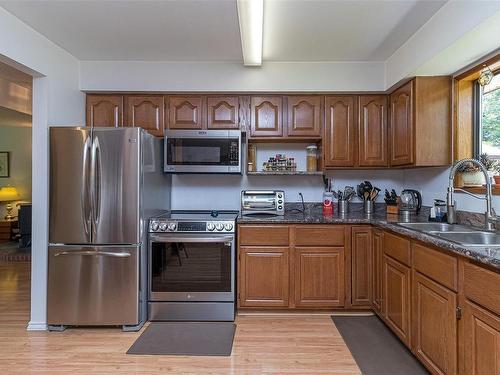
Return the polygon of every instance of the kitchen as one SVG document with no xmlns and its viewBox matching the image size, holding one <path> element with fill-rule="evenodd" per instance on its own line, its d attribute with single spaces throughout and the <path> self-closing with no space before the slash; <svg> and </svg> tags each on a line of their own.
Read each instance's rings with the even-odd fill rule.
<svg viewBox="0 0 500 375">
<path fill-rule="evenodd" d="M 498 43 L 491 36 L 498 30 L 499 2 L 375 2 L 285 2 L 264 0 L 260 30 L 265 47 L 254 62 L 248 44 L 252 32 L 245 27 L 245 1 L 131 2 L 73 3 L 1 1 L 0 15 L 9 37 L 0 54 L 35 77 L 33 83 L 33 242 L 31 282 L 31 313 L 28 331 L 16 329 L 20 342 L 9 347 L 3 362 L 8 373 L 31 371 L 28 366 L 17 370 L 8 364 L 15 354 L 39 357 L 50 372 L 49 357 L 63 346 L 82 345 L 95 357 L 99 373 L 106 372 L 106 354 L 118 372 L 154 373 L 167 366 L 171 372 L 198 373 L 205 365 L 217 373 L 316 373 L 369 373 L 355 340 L 369 339 L 349 325 L 366 317 L 379 328 L 420 372 L 447 374 L 498 374 L 498 247 L 493 226 L 498 208 L 498 186 L 473 163 L 463 167 L 449 185 L 450 166 L 458 160 L 479 156 L 472 105 L 475 89 L 481 86 L 485 96 L 495 84 L 498 67 Z M 189 321 L 218 323 L 234 321 L 236 331 L 219 325 L 211 343 L 231 334 L 228 357 L 146 356 L 125 354 L 155 322 L 174 328 Z M 69 269 L 63 262 L 76 244 L 82 258 L 128 260 L 136 253 L 122 251 L 126 244 L 139 248 L 131 284 L 113 284 L 115 294 L 78 284 L 78 271 L 97 276 L 82 263 Z M 109 28 L 95 15 L 116 12 L 142 30 L 133 35 L 127 27 Z M 126 310 L 132 294 L 137 302 L 133 319 L 107 321 L 89 302 L 101 301 L 114 319 Z M 336 27 L 349 28 L 354 12 L 365 20 L 367 29 L 353 27 L 352 50 L 346 47 Z M 78 210 L 87 218 L 88 239 L 69 239 Z M 124 190 L 142 179 L 114 172 L 156 176 L 155 182 L 141 185 L 127 197 Z M 133 224 L 118 224 L 123 207 L 133 211 L 134 200 L 141 201 Z M 39 336 L 49 345 L 26 354 L 21 345 Z M 66 367 L 67 371 L 92 372 L 82 357 Z M 200 32 L 209 31 L 214 38 L 225 36 L 226 44 L 203 42 Z M 100 224 L 122 234 L 122 238 L 101 238 Z M 379 373 L 411 373 L 390 368 L 390 360 L 380 353 L 384 363 Z M 254 208 L 275 210 L 276 215 L 243 215 Z M 349 195 L 351 186 L 355 196 L 347 200 L 341 215 L 338 195 Z M 175 272 L 181 267 L 193 267 L 192 280 Z M 22 52 L 15 46 L 22 36 L 33 48 Z M 71 166 L 55 179 L 58 170 L 74 159 L 83 166 Z M 54 280 L 55 258 L 66 275 Z M 480 182 L 463 183 L 464 175 L 471 171 Z M 466 184 L 466 192 L 489 197 L 484 202 L 459 191 Z M 58 140 L 56 133 L 72 130 L 76 136 Z M 88 328 L 100 322 L 123 328 Z M 309 29 L 294 21 L 310 16 Z M 369 186 L 370 200 L 356 186 Z M 78 189 L 88 192 L 89 199 L 79 200 Z M 311 47 L 316 37 L 328 48 Z M 99 356 L 101 342 L 112 350 Z M 384 32 L 377 31 L 373 23 L 387 24 Z M 99 210 L 101 202 L 110 202 L 109 211 Z M 327 38 L 315 24 L 329 29 Z M 48 328 L 65 332 L 31 332 Z M 69 12 L 65 19 L 54 17 L 59 12 Z M 452 37 L 437 32 L 446 26 Z M 183 27 L 189 42 L 179 39 Z M 380 363 L 372 360 L 367 366 L 375 369 Z M 178 19 L 197 21 L 183 26 Z M 324 13 L 334 18 L 325 24 Z M 156 343 L 169 334 L 153 337 Z M 162 26 L 170 32 L 158 34 Z"/>
</svg>

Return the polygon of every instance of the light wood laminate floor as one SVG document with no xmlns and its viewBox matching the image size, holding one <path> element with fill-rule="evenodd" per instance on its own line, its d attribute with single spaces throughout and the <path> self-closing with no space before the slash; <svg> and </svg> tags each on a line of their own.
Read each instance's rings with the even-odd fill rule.
<svg viewBox="0 0 500 375">
<path fill-rule="evenodd" d="M 228 357 L 132 356 L 124 354 L 140 333 L 124 333 L 117 329 L 70 329 L 62 333 L 28 332 L 25 327 L 29 316 L 29 264 L 23 263 L 13 264 L 0 263 L 0 375 L 19 374 L 176 374 L 361 374 L 339 333 L 327 315 L 287 316 L 239 316 L 232 356 Z"/>
</svg>

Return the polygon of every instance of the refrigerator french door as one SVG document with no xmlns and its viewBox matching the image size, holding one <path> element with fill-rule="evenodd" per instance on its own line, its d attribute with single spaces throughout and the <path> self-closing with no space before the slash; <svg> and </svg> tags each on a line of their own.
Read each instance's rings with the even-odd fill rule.
<svg viewBox="0 0 500 375">
<path fill-rule="evenodd" d="M 49 242 L 57 244 L 136 244 L 140 242 L 140 174 L 141 160 L 140 156 L 141 132 L 139 128 L 104 128 L 98 129 L 53 127 L 50 131 L 51 138 L 50 147 L 50 211 Z"/>
<path fill-rule="evenodd" d="M 144 137 L 152 137 L 137 128 L 104 128 L 96 129 L 76 127 L 69 128 L 53 127 L 50 131 L 50 215 L 49 226 L 48 323 L 54 329 L 70 325 L 115 325 L 132 326 L 141 324 L 146 315 L 145 290 L 142 291 L 142 309 L 140 295 L 141 267 L 145 267 L 147 254 L 141 239 L 141 192 L 142 176 L 141 155 Z"/>
</svg>

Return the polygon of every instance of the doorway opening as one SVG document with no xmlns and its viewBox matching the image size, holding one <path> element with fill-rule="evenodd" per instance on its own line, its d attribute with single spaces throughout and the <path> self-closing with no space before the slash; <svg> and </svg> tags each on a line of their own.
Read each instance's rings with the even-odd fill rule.
<svg viewBox="0 0 500 375">
<path fill-rule="evenodd" d="M 32 155 L 32 99 L 33 77 L 7 64 L 0 62 L 0 325 L 27 324 L 30 317 L 31 250 Z"/>
</svg>

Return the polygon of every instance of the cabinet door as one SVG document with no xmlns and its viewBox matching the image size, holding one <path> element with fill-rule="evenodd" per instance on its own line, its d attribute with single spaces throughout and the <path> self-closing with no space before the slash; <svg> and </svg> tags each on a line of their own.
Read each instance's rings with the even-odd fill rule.
<svg viewBox="0 0 500 375">
<path fill-rule="evenodd" d="M 344 306 L 345 301 L 344 282 L 344 248 L 316 247 L 295 247 L 294 260 L 295 270 L 294 274 L 295 292 L 295 307 L 301 307 L 331 308 Z"/>
<path fill-rule="evenodd" d="M 324 141 L 324 161 L 325 167 L 354 167 L 356 163 L 355 158 L 356 139 L 355 130 L 355 104 L 356 100 L 354 96 L 331 96 L 325 98 L 325 108 L 326 114 L 325 118 Z"/>
<path fill-rule="evenodd" d="M 387 128 L 387 97 L 384 95 L 377 95 L 375 96 L 360 96 L 359 101 L 359 132 L 358 164 L 361 167 L 384 167 L 388 165 Z"/>
<path fill-rule="evenodd" d="M 163 96 L 127 96 L 125 99 L 125 126 L 140 127 L 148 131 L 152 134 L 158 136 L 163 136 L 164 132 L 164 100 Z"/>
<path fill-rule="evenodd" d="M 321 118 L 320 114 L 321 110 L 321 96 L 288 96 L 287 113 L 288 117 L 287 126 L 287 135 L 291 137 L 321 137 Z"/>
<path fill-rule="evenodd" d="M 86 125 L 90 127 L 118 127 L 122 126 L 123 112 L 123 97 L 118 95 L 86 95 Z"/>
<path fill-rule="evenodd" d="M 284 308 L 288 307 L 289 301 L 289 247 L 240 247 L 239 254 L 239 289 L 238 294 L 240 307 L 271 307 Z"/>
<path fill-rule="evenodd" d="M 282 97 L 276 96 L 271 96 L 267 97 L 251 97 L 251 126 L 250 133 L 251 137 L 283 137 L 282 114 L 283 107 L 282 104 Z"/>
<path fill-rule="evenodd" d="M 351 232 L 352 237 L 351 242 L 351 256 L 352 262 L 351 266 L 352 272 L 352 306 L 371 306 L 372 296 L 372 244 L 371 227 L 352 227 Z"/>
<path fill-rule="evenodd" d="M 482 308 L 467 300 L 464 306 L 463 323 L 464 327 L 463 348 L 463 354 L 460 360 L 461 364 L 461 375 L 500 375 L 500 317 Z"/>
<path fill-rule="evenodd" d="M 384 255 L 383 279 L 384 289 L 384 314 L 385 320 L 388 325 L 399 338 L 409 347 L 410 343 L 410 328 L 409 324 L 410 318 L 410 268 L 389 257 Z"/>
<path fill-rule="evenodd" d="M 428 369 L 432 373 L 438 375 L 455 375 L 457 370 L 457 322 L 456 318 L 457 294 L 415 271 L 413 271 L 412 302 L 412 349 L 416 356 Z"/>
<path fill-rule="evenodd" d="M 228 96 L 226 97 L 207 97 L 207 102 L 208 114 L 207 129 L 239 129 L 239 124 L 238 120 L 239 112 L 239 102 L 238 97 Z"/>
<path fill-rule="evenodd" d="M 383 232 L 379 230 L 374 230 L 372 237 L 372 304 L 375 312 L 380 313 L 382 312 L 383 299 L 382 276 L 382 250 Z"/>
<path fill-rule="evenodd" d="M 413 80 L 406 84 L 392 93 L 390 96 L 390 132 L 391 156 L 390 165 L 394 166 L 409 165 L 414 163 L 414 133 L 413 110 Z"/>
<path fill-rule="evenodd" d="M 205 128 L 205 123 L 203 113 L 203 106 L 204 98 L 201 96 L 169 96 L 169 129 L 193 129 L 197 130 Z"/>
</svg>

